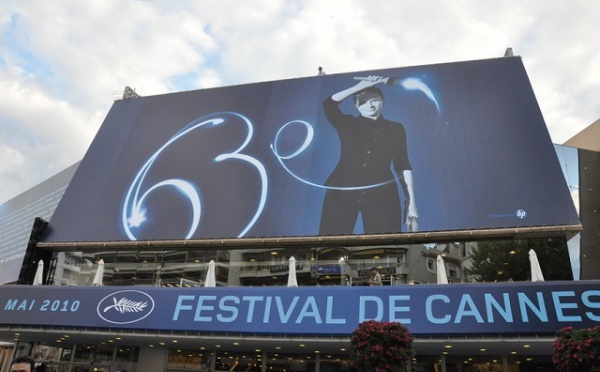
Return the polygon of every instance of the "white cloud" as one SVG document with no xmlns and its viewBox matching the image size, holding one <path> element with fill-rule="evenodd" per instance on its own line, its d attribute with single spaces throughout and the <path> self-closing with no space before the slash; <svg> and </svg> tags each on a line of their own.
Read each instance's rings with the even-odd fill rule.
<svg viewBox="0 0 600 372">
<path fill-rule="evenodd" d="M 457 1 L 321 0 L 284 1 L 278 0 L 167 1 L 111 0 L 95 2 L 68 0 L 42 1 L 25 0 L 0 2 L 0 82 L 0 155 L 4 161 L 0 169 L 0 203 L 25 190 L 81 159 L 112 103 L 128 84 L 143 96 L 184 90 L 314 75 L 320 65 L 329 73 L 501 57 L 506 47 L 513 47 L 516 55 L 521 55 L 553 139 L 557 143 L 563 142 L 600 117 L 600 40 L 596 36 L 596 20 L 600 18 L 600 3 L 589 0 L 556 1 L 534 0 L 524 2 L 464 0 Z"/>
<path fill-rule="evenodd" d="M 95 128 L 84 125 L 90 122 L 97 122 L 101 119 L 99 114 L 78 108 L 65 101 L 58 100 L 49 96 L 32 78 L 24 78 L 18 74 L 6 74 L 0 71 L 0 80 L 4 82 L 3 87 L 0 91 L 0 152 L 3 160 L 0 169 L 0 177 L 3 185 L 0 196 L 7 198 L 21 192 L 60 171 L 81 158 L 96 132 Z"/>
</svg>

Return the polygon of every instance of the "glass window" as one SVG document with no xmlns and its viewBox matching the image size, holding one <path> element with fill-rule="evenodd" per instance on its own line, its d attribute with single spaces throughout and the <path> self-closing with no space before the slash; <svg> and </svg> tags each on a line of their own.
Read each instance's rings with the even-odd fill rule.
<svg viewBox="0 0 600 372">
<path fill-rule="evenodd" d="M 435 259 L 431 258 L 428 258 L 427 261 L 427 270 L 432 273 L 436 273 L 436 263 Z"/>
<path fill-rule="evenodd" d="M 449 276 L 455 278 L 459 278 L 459 271 L 457 266 L 453 264 L 448 264 L 448 272 Z"/>
<path fill-rule="evenodd" d="M 68 363 L 67 365 L 47 365 L 45 369 L 46 372 L 67 372 L 69 371 L 68 367 Z"/>
<path fill-rule="evenodd" d="M 15 357 L 18 356 L 25 355 L 29 355 L 33 345 L 33 343 L 27 342 L 18 342 L 18 343 L 15 349 Z"/>
<path fill-rule="evenodd" d="M 211 356 L 210 352 L 200 351 L 202 350 L 182 349 L 170 349 L 168 354 L 167 367 L 168 371 L 185 370 L 195 370 L 193 371 L 208 370 L 210 367 L 210 360 Z"/>
<path fill-rule="evenodd" d="M 421 282 L 431 282 L 431 275 L 436 273 L 435 260 L 421 254 L 425 249 L 436 249 L 460 252 L 466 245 L 462 243 L 443 244 L 423 244 L 408 246 L 389 245 L 346 247 L 321 247 L 246 249 L 223 250 L 209 249 L 122 252 L 108 252 L 89 254 L 82 260 L 87 260 L 92 265 L 101 258 L 105 260 L 104 275 L 104 285 L 129 286 L 139 286 L 194 287 L 203 285 L 206 275 L 208 263 L 213 259 L 216 264 L 215 275 L 219 286 L 287 286 L 289 260 L 292 255 L 296 260 L 296 278 L 299 286 L 336 285 L 366 285 L 372 267 L 378 267 L 385 285 Z M 83 270 L 77 275 L 87 277 L 87 283 L 91 283 L 95 266 L 81 264 Z M 455 280 L 462 277 L 461 266 L 449 267 L 449 276 Z M 456 255 L 456 264 L 461 257 Z"/>
<path fill-rule="evenodd" d="M 72 349 L 72 345 L 66 345 L 54 343 L 39 343 L 34 346 L 32 354 L 33 358 L 37 362 L 60 361 L 62 355 L 65 348 L 70 351 Z"/>
<path fill-rule="evenodd" d="M 316 364 L 316 354 L 286 354 L 272 353 L 267 355 L 266 366 L 268 371 L 279 372 L 293 372 L 314 371 Z"/>
<path fill-rule="evenodd" d="M 139 353 L 139 348 L 135 347 L 120 347 L 117 349 L 116 360 L 115 371 L 136 371 Z"/>
<path fill-rule="evenodd" d="M 111 364 L 113 359 L 114 350 L 114 346 L 110 343 L 108 344 L 92 344 L 94 345 L 86 344 L 77 344 L 73 360 L 75 362 L 81 362 L 97 364 Z"/>
</svg>

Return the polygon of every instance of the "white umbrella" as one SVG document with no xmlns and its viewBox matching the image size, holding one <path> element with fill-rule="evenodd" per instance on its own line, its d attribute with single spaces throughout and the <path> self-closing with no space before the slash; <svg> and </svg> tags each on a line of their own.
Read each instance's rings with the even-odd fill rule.
<svg viewBox="0 0 600 372">
<path fill-rule="evenodd" d="M 98 265 L 97 270 L 94 277 L 92 285 L 95 286 L 103 286 L 104 263 L 103 259 L 102 258 L 98 261 Z"/>
<path fill-rule="evenodd" d="M 38 266 L 37 267 L 32 285 L 43 285 L 43 278 L 44 264 L 42 259 L 41 258 L 38 262 Z"/>
<path fill-rule="evenodd" d="M 437 276 L 437 283 L 440 284 L 448 284 L 448 281 L 445 267 L 445 263 L 441 255 L 438 255 L 436 260 Z"/>
<path fill-rule="evenodd" d="M 292 255 L 289 260 L 289 267 L 288 282 L 287 286 L 290 287 L 298 287 L 298 285 L 296 275 L 296 261 L 294 257 Z"/>
<path fill-rule="evenodd" d="M 216 287 L 215 263 L 212 259 L 209 263 L 206 277 L 204 285 L 204 287 Z"/>
<path fill-rule="evenodd" d="M 533 282 L 540 281 L 544 281 L 544 277 L 536 254 L 534 250 L 532 248 L 529 252 L 530 265 L 531 269 L 531 281 Z"/>
</svg>

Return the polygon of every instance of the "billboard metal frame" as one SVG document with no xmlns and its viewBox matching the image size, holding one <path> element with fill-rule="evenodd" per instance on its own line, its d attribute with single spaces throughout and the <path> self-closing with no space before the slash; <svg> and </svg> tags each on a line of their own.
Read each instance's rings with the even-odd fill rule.
<svg viewBox="0 0 600 372">
<path fill-rule="evenodd" d="M 549 226 L 542 226 L 518 228 L 470 230 L 431 232 L 359 235 L 288 237 L 202 239 L 194 240 L 162 240 L 128 241 L 54 242 L 37 242 L 38 248 L 56 251 L 100 251 L 108 249 L 112 250 L 129 251 L 145 250 L 160 251 L 167 249 L 246 249 L 283 247 L 288 248 L 310 246 L 351 246 L 431 243 L 453 241 L 470 241 L 496 239 L 513 239 L 564 236 L 568 239 L 582 230 L 582 225 Z"/>
</svg>

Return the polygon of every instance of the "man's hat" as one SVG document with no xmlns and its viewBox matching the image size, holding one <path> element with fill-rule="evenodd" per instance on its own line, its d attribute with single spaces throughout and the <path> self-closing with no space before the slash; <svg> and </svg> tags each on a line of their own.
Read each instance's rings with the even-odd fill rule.
<svg viewBox="0 0 600 372">
<path fill-rule="evenodd" d="M 377 97 L 382 99 L 383 101 L 384 97 L 382 92 L 379 88 L 372 86 L 374 87 L 368 87 L 356 93 L 355 93 L 354 97 L 355 103 L 359 105 L 369 100 L 370 99 Z"/>
</svg>

